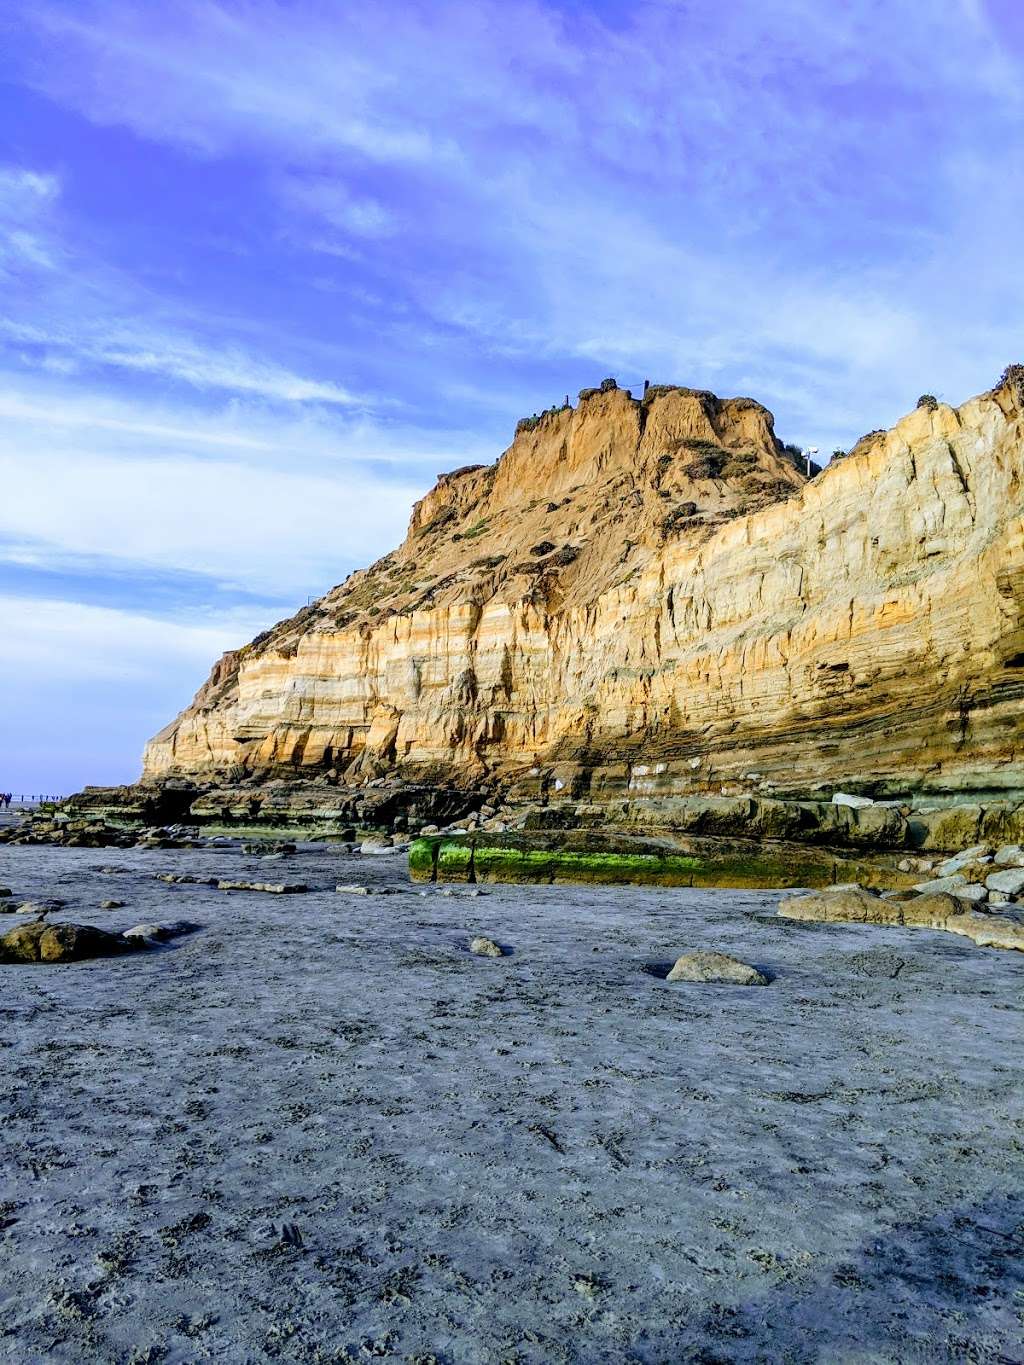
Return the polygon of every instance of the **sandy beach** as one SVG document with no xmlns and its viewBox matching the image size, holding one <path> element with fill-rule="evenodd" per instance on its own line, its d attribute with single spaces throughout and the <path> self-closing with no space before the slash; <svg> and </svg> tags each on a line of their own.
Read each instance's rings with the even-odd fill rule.
<svg viewBox="0 0 1024 1365">
<path fill-rule="evenodd" d="M 3 1027 L 0 1359 L 15 1361 L 645 1361 L 1019 1361 L 1022 1354 L 1022 972 L 1018 954 L 979 950 L 937 932 L 781 922 L 771 892 L 490 887 L 484 894 L 410 888 L 402 857 L 348 857 L 324 847 L 269 863 L 235 851 L 4 850 L 0 878 L 20 895 L 65 898 L 60 917 L 121 929 L 151 919 L 192 918 L 202 929 L 166 948 L 134 957 L 69 965 L 0 968 Z M 686 948 L 732 951 L 773 976 L 764 989 L 667 983 L 656 974 Z M 161 870 L 308 882 L 309 894 L 271 896 L 157 882 Z M 508 950 L 502 959 L 475 958 L 466 948 L 474 933 L 489 934 Z M 367 896 L 335 892 L 337 882 L 399 891 Z"/>
</svg>

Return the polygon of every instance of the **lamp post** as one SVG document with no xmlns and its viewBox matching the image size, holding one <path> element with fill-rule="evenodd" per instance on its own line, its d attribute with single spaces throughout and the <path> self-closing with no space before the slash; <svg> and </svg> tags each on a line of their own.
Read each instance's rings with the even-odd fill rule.
<svg viewBox="0 0 1024 1365">
<path fill-rule="evenodd" d="M 806 460 L 806 473 L 809 478 L 811 475 L 811 457 L 816 455 L 820 452 L 818 447 L 808 447 L 804 452 Z"/>
</svg>

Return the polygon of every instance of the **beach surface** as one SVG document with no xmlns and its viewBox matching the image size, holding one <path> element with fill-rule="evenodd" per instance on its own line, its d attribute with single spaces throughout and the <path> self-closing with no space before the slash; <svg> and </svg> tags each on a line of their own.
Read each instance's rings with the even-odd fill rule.
<svg viewBox="0 0 1024 1365">
<path fill-rule="evenodd" d="M 411 887 L 402 856 L 349 856 L 323 845 L 268 862 L 240 851 L 0 849 L 0 881 L 22 899 L 63 898 L 53 917 L 119 930 L 150 921 L 192 919 L 198 931 L 150 953 L 62 966 L 0 966 L 0 1360 L 16 1362 L 318 1362 L 377 1359 L 426 1362 L 1021 1362 L 1024 1348 L 1024 955 L 977 948 L 942 932 L 778 920 L 778 892 L 580 887 Z M 763 988 L 666 982 L 663 974 L 680 953 L 703 949 L 731 952 L 771 976 Z M 309 885 L 309 893 L 278 896 L 156 881 L 159 872 Z M 499 959 L 469 953 L 472 937 L 486 934 L 507 950 Z M 339 882 L 395 894 L 336 892 Z"/>
</svg>

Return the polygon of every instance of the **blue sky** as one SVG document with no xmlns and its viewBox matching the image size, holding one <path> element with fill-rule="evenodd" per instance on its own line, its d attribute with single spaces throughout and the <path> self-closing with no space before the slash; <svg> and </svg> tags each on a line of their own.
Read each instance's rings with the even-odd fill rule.
<svg viewBox="0 0 1024 1365">
<path fill-rule="evenodd" d="M 189 699 L 215 657 L 390 548 L 402 535 L 411 502 L 446 467 L 499 454 L 518 419 L 612 373 L 624 384 L 676 381 L 755 396 L 773 409 L 782 438 L 831 450 L 897 418 L 926 390 L 958 403 L 1021 358 L 1024 309 L 1024 9 L 1014 0 L 655 0 L 651 3 L 316 3 L 312 0 L 144 0 L 7 0 L 0 21 L 0 617 L 7 666 L 0 718 L 0 787 L 68 791 L 84 783 L 132 780 L 143 742 Z"/>
</svg>

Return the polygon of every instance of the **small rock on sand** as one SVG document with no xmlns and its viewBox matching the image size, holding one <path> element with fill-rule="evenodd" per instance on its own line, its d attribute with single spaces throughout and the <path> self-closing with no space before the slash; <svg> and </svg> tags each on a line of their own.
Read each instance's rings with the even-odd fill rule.
<svg viewBox="0 0 1024 1365">
<path fill-rule="evenodd" d="M 215 884 L 220 891 L 248 891 L 279 895 L 304 893 L 308 891 L 307 885 L 299 883 L 274 883 L 218 880 Z"/>
<path fill-rule="evenodd" d="M 61 910 L 67 902 L 61 899 L 42 899 L 23 902 L 18 905 L 15 913 L 32 915 L 39 917 Z"/>
<path fill-rule="evenodd" d="M 163 943 L 175 938 L 195 931 L 199 926 L 188 921 L 178 921 L 137 925 L 125 931 L 123 937 L 130 941 L 142 941 L 146 943 Z"/>
<path fill-rule="evenodd" d="M 682 981 L 715 984 L 756 985 L 764 986 L 770 983 L 768 977 L 754 967 L 726 954 L 706 951 L 699 951 L 679 956 L 666 978 L 670 982 Z"/>
<path fill-rule="evenodd" d="M 483 936 L 478 936 L 473 938 L 469 946 L 470 952 L 477 955 L 492 957 L 501 957 L 505 955 L 502 948 L 490 938 Z"/>
<path fill-rule="evenodd" d="M 409 888 L 401 886 L 396 887 L 390 886 L 373 887 L 356 884 L 340 884 L 335 887 L 335 893 L 364 896 L 377 895 L 394 895 L 407 894 Z"/>
</svg>

